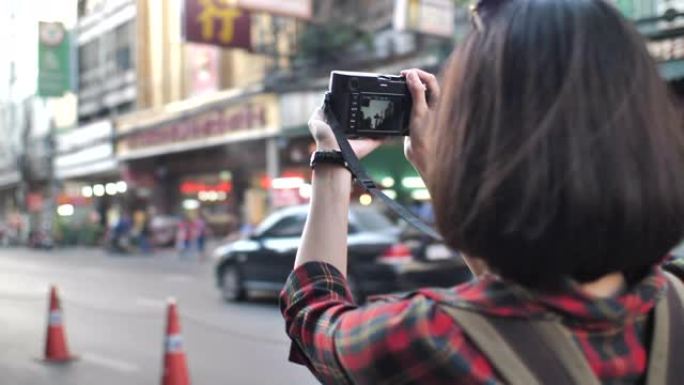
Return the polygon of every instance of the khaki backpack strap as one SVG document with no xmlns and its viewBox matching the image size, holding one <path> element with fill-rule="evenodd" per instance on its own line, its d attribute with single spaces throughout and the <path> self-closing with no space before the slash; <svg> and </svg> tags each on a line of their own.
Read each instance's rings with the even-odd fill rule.
<svg viewBox="0 0 684 385">
<path fill-rule="evenodd" d="M 660 299 L 656 305 L 652 339 L 646 385 L 674 385 L 681 384 L 684 377 L 684 366 L 680 362 L 684 354 L 684 284 L 675 276 L 670 273 L 665 272 L 669 284 L 664 298 Z"/>
<path fill-rule="evenodd" d="M 491 323 L 487 317 L 474 312 L 456 308 L 446 305 L 441 308 L 455 319 L 464 332 L 474 343 L 490 361 L 494 368 L 505 382 L 510 385 L 542 385 L 520 359 Z"/>
<path fill-rule="evenodd" d="M 601 383 L 589 365 L 585 356 L 574 340 L 570 331 L 559 322 L 538 322 L 536 326 L 538 331 L 552 353 L 557 354 L 560 361 L 564 367 L 568 376 L 571 377 L 574 384 L 591 385 L 600 385 Z"/>
<path fill-rule="evenodd" d="M 573 339 L 571 333 L 557 321 L 520 319 L 484 316 L 476 313 L 445 306 L 444 309 L 452 315 L 467 334 L 489 359 L 501 376 L 509 384 L 600 385 L 599 381 L 588 364 L 585 357 Z"/>
</svg>

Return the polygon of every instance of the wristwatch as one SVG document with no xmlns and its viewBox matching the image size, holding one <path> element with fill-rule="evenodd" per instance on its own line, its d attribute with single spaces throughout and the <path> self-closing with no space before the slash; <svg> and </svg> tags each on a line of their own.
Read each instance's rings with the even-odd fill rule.
<svg viewBox="0 0 684 385">
<path fill-rule="evenodd" d="M 341 166 L 349 170 L 348 165 L 340 151 L 316 151 L 311 155 L 310 166 L 313 170 L 320 164 L 336 165 Z"/>
</svg>

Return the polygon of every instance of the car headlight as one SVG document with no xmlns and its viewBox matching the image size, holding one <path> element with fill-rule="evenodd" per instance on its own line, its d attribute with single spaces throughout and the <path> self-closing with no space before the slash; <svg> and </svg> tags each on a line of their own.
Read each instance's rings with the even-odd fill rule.
<svg viewBox="0 0 684 385">
<path fill-rule="evenodd" d="M 230 245 L 223 245 L 225 246 L 220 246 L 216 248 L 213 252 L 212 257 L 217 260 L 222 258 L 224 256 L 229 253 L 230 249 Z"/>
</svg>

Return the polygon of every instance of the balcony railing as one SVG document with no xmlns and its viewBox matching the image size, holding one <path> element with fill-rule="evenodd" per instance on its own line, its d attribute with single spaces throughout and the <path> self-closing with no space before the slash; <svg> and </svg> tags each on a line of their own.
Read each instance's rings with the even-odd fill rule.
<svg viewBox="0 0 684 385">
<path fill-rule="evenodd" d="M 652 39 L 660 39 L 675 35 L 680 36 L 684 31 L 684 0 L 612 0 L 616 5 L 626 16 L 634 21 L 641 32 L 646 36 Z"/>
</svg>

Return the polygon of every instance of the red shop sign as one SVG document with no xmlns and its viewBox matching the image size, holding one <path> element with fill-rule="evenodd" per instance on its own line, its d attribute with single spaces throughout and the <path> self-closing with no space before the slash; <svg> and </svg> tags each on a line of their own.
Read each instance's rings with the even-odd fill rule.
<svg viewBox="0 0 684 385">
<path fill-rule="evenodd" d="M 156 126 L 133 133 L 121 139 L 120 144 L 129 150 L 154 147 L 174 143 L 207 139 L 215 137 L 220 137 L 233 132 L 267 127 L 267 116 L 266 106 L 248 103 L 240 108 L 212 109 L 181 120 Z"/>
</svg>

